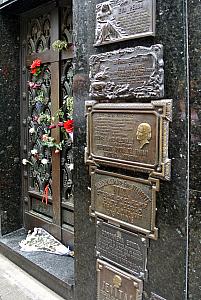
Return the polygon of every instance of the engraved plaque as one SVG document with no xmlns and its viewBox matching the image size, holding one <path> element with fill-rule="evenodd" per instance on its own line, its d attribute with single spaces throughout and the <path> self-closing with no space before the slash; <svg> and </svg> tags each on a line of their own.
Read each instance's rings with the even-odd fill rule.
<svg viewBox="0 0 201 300">
<path fill-rule="evenodd" d="M 152 46 L 149 48 L 140 46 L 113 51 L 91 56 L 89 61 L 90 69 L 90 94 L 93 99 L 122 99 L 145 98 L 162 98 L 164 95 L 164 88 L 163 49 L 162 45 L 157 44 Z"/>
<path fill-rule="evenodd" d="M 168 146 L 169 124 L 171 120 L 172 104 L 172 100 L 161 100 L 159 101 L 153 101 L 149 104 L 143 103 L 112 104 L 114 103 L 100 104 L 92 101 L 86 103 L 88 134 L 87 138 L 86 159 L 86 163 L 93 165 L 109 165 L 126 169 L 137 170 L 150 173 L 154 177 L 170 180 L 171 162 L 168 158 Z"/>
<path fill-rule="evenodd" d="M 91 212 L 92 216 L 97 216 L 117 223 L 123 226 L 145 234 L 151 238 L 157 239 L 157 229 L 155 226 L 156 200 L 156 193 L 159 189 L 159 179 L 151 179 L 147 180 L 125 176 L 96 169 L 91 174 Z"/>
<path fill-rule="evenodd" d="M 155 36 L 155 0 L 110 0 L 96 5 L 96 25 L 95 42 L 95 46 L 131 39 L 137 38 L 145 36 Z"/>
<path fill-rule="evenodd" d="M 142 300 L 142 295 L 143 285 L 143 281 L 127 273 L 120 270 L 101 260 L 97 260 L 97 300 Z"/>
<path fill-rule="evenodd" d="M 106 260 L 115 264 L 119 267 L 127 270 L 133 274 L 145 280 L 147 273 L 146 267 L 147 261 L 147 257 L 148 239 L 141 235 L 132 233 L 117 227 L 105 222 L 98 220 L 96 230 L 96 243 L 97 255 L 102 259 Z"/>
</svg>

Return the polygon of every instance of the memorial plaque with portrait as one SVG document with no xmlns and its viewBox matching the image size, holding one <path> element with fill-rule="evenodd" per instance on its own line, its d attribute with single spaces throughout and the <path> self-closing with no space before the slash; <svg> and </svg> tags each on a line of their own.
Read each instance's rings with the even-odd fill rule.
<svg viewBox="0 0 201 300">
<path fill-rule="evenodd" d="M 128 228 L 136 232 L 140 232 L 153 239 L 157 239 L 158 230 L 155 226 L 156 204 L 156 192 L 159 191 L 159 180 L 151 178 L 147 180 L 127 176 L 101 170 L 94 169 L 91 175 L 91 201 L 90 214 L 118 224 L 123 227 Z"/>
<path fill-rule="evenodd" d="M 98 218 L 96 228 L 96 246 L 97 256 L 102 259 L 106 260 L 127 271 L 143 279 L 147 279 L 147 268 L 146 270 L 147 259 L 148 239 L 143 235 L 130 232 L 121 228 L 108 223 L 102 221 Z"/>
<path fill-rule="evenodd" d="M 97 300 L 114 300 L 118 299 L 127 300 L 142 300 L 143 281 L 137 278 L 132 275 L 122 271 L 103 261 L 98 259 L 97 262 Z"/>
<path fill-rule="evenodd" d="M 123 100 L 128 99 L 135 101 L 135 98 L 153 98 L 155 99 L 164 97 L 164 77 L 163 46 L 159 44 L 148 47 L 138 46 L 134 48 L 130 48 L 120 49 L 115 51 L 103 53 L 91 56 L 89 60 L 90 70 L 90 96 L 94 99 L 107 99 L 111 100 L 115 99 L 119 99 Z"/>
<path fill-rule="evenodd" d="M 151 176 L 168 180 L 170 180 L 171 166 L 171 161 L 168 157 L 169 122 L 171 121 L 172 111 L 172 100 L 162 100 L 158 101 L 153 101 L 149 104 L 145 103 L 116 103 L 97 103 L 93 101 L 86 102 L 87 122 L 87 136 L 86 163 L 92 165 L 104 165 L 150 173 Z"/>
<path fill-rule="evenodd" d="M 124 40 L 133 39 L 142 37 L 147 36 L 155 36 L 155 0 L 109 0 L 96 5 L 96 23 L 95 42 L 95 46 L 107 44 L 117 42 Z"/>
</svg>

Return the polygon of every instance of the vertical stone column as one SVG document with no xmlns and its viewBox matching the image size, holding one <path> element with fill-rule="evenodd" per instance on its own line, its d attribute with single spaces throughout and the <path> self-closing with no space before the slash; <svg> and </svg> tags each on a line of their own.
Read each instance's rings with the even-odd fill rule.
<svg viewBox="0 0 201 300">
<path fill-rule="evenodd" d="M 159 230 L 159 237 L 157 241 L 150 240 L 148 252 L 148 280 L 144 282 L 143 300 L 150 300 L 163 299 L 168 300 L 187 299 L 187 279 L 188 258 L 187 254 L 188 248 L 188 204 L 189 153 L 188 149 L 189 129 L 188 117 L 189 103 L 187 40 L 186 0 L 170 1 L 156 1 L 156 32 L 155 37 L 146 37 L 102 46 L 97 48 L 93 47 L 95 28 L 95 5 L 104 1 L 92 1 L 86 5 L 82 0 L 74 1 L 74 23 L 76 54 L 76 72 L 74 86 L 75 108 L 75 122 L 77 127 L 75 133 L 75 186 L 75 247 L 77 256 L 76 263 L 76 288 L 77 300 L 96 299 L 95 292 L 95 259 L 94 255 L 95 235 L 95 226 L 88 215 L 88 210 L 90 202 L 90 194 L 87 188 L 89 177 L 83 162 L 85 139 L 84 103 L 88 98 L 88 57 L 95 53 L 102 53 L 127 47 L 144 46 L 149 47 L 155 44 L 160 44 L 164 45 L 165 99 L 173 98 L 173 120 L 170 127 L 169 156 L 172 160 L 172 177 L 170 182 L 161 182 L 160 192 L 157 197 L 157 226 Z"/>
<path fill-rule="evenodd" d="M 200 14 L 201 4 L 199 1 L 188 1 L 188 11 L 189 33 L 188 39 L 189 43 L 189 74 L 190 96 L 190 146 L 190 180 L 189 184 L 190 190 L 189 231 L 189 289 L 188 300 L 201 299 L 201 287 L 200 289 L 201 275 L 200 269 L 201 255 L 200 239 L 201 233 L 201 183 L 201 165 L 200 161 L 201 139 L 201 103 L 200 99 L 201 95 L 201 50 L 200 46 L 201 32 L 201 18 Z"/>
<path fill-rule="evenodd" d="M 19 59 L 20 55 L 19 48 L 19 22 L 18 17 L 8 16 L 5 13 L 1 12 L 0 17 L 0 39 L 1 43 L 0 60 L 0 221 L 1 225 L 0 234 L 5 234 L 17 229 L 22 225 L 21 198 L 20 200 L 21 186 L 21 176 L 20 145 L 20 99 L 19 95 L 20 79 L 20 70 Z"/>
<path fill-rule="evenodd" d="M 90 25 L 89 22 L 95 17 L 94 10 L 95 10 L 93 1 L 76 0 L 73 4 L 73 10 L 74 14 L 73 19 L 75 54 L 75 72 L 73 89 L 74 101 L 74 119 L 75 123 L 74 138 L 74 167 L 75 171 L 73 181 L 74 179 L 74 187 L 75 223 L 75 298 L 77 300 L 96 299 L 95 246 L 95 228 L 94 221 L 89 218 L 90 192 L 88 189 L 89 183 L 89 178 L 88 171 L 84 163 L 84 151 L 86 144 L 86 128 L 85 107 L 85 103 L 89 98 L 88 94 L 89 88 L 88 58 L 91 52 L 92 44 L 92 38 L 94 30 L 94 21 Z"/>
</svg>

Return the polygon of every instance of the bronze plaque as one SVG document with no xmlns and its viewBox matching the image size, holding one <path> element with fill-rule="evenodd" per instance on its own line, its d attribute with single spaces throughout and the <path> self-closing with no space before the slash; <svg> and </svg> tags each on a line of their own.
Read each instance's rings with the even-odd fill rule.
<svg viewBox="0 0 201 300">
<path fill-rule="evenodd" d="M 118 269 L 103 261 L 98 259 L 97 262 L 97 300 L 142 300 L 143 282 L 139 279 L 129 274 Z"/>
<path fill-rule="evenodd" d="M 103 45 L 105 44 L 117 42 L 124 40 L 133 39 L 142 37 L 147 36 L 155 36 L 155 0 L 109 0 L 96 5 L 96 25 L 95 42 L 95 46 Z"/>
<path fill-rule="evenodd" d="M 149 48 L 140 46 L 113 51 L 91 56 L 89 60 L 90 70 L 90 96 L 94 99 L 121 99 L 146 98 L 162 98 L 164 95 L 164 88 L 163 49 L 162 45 L 157 44 L 152 46 Z"/>
<path fill-rule="evenodd" d="M 132 233 L 112 225 L 101 220 L 97 220 L 96 233 L 96 248 L 98 257 L 105 260 L 111 262 L 121 268 L 125 269 L 135 275 L 143 279 L 147 278 L 147 272 L 146 268 L 147 260 L 147 256 L 148 240 L 143 235 Z"/>
<path fill-rule="evenodd" d="M 97 216 L 110 221 L 113 221 L 123 226 L 145 234 L 151 238 L 156 239 L 157 237 L 157 229 L 155 226 L 156 200 L 156 193 L 159 189 L 159 179 L 151 179 L 147 180 L 125 176 L 96 169 L 91 174 L 91 212 L 92 216 Z"/>
<path fill-rule="evenodd" d="M 153 101 L 149 104 L 144 103 L 114 104 L 115 103 L 99 104 L 92 101 L 86 103 L 88 132 L 86 154 L 86 163 L 93 165 L 109 165 L 126 169 L 137 170 L 144 172 L 149 172 L 153 176 L 167 180 L 170 180 L 171 162 L 168 158 L 168 147 L 169 121 L 171 120 L 172 104 L 172 100 L 162 100 L 158 101 Z"/>
</svg>

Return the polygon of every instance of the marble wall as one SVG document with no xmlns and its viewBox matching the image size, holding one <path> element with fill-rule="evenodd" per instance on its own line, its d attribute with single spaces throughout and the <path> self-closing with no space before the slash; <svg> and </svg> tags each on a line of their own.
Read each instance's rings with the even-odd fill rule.
<svg viewBox="0 0 201 300">
<path fill-rule="evenodd" d="M 189 0 L 188 3 L 189 43 L 189 70 L 190 100 L 190 145 L 189 143 L 190 151 L 190 175 L 189 179 L 190 187 L 189 200 L 190 198 L 189 221 L 189 300 L 197 299 L 201 299 L 201 239 L 200 241 L 201 231 L 200 227 L 201 223 L 201 183 L 200 185 L 201 175 L 200 153 L 201 147 L 201 94 L 201 71 L 200 67 L 201 59 L 201 49 L 200 45 L 201 33 L 201 17 L 200 13 L 201 5 L 200 1 L 195 1 Z"/>
<path fill-rule="evenodd" d="M 1 235 L 12 231 L 20 227 L 22 223 L 21 204 L 20 194 L 21 182 L 20 142 L 20 109 L 19 88 L 20 84 L 19 49 L 19 22 L 18 17 L 10 16 L 6 16 L 6 14 L 0 14 L 0 39 L 1 43 L 0 58 L 0 205 L 1 227 Z"/>
<path fill-rule="evenodd" d="M 143 300 L 154 299 L 151 295 L 155 294 L 167 300 L 176 300 L 187 299 L 186 280 L 186 267 L 188 234 L 187 230 L 188 220 L 188 134 L 189 130 L 188 117 L 189 102 L 188 91 L 188 76 L 186 14 L 186 0 L 168 1 L 158 0 L 156 4 L 157 8 L 156 19 L 156 36 L 137 39 L 93 48 L 95 28 L 95 5 L 104 1 L 90 0 L 87 6 L 82 0 L 75 0 L 74 5 L 74 13 L 76 57 L 75 95 L 75 108 L 76 140 L 75 144 L 76 166 L 76 183 L 77 189 L 75 221 L 76 219 L 75 235 L 77 239 L 75 246 L 79 259 L 77 263 L 77 279 L 80 278 L 78 289 L 79 300 L 96 299 L 94 294 L 87 288 L 89 281 L 94 289 L 95 275 L 94 271 L 95 261 L 94 255 L 95 233 L 94 221 L 89 218 L 88 213 L 90 201 L 90 195 L 87 189 L 88 183 L 88 175 L 83 161 L 85 140 L 85 127 L 84 102 L 89 99 L 88 94 L 88 59 L 91 54 L 100 53 L 126 47 L 143 46 L 150 46 L 157 43 L 164 44 L 165 98 L 173 98 L 173 119 L 170 130 L 169 151 L 169 156 L 172 160 L 172 181 L 161 183 L 161 190 L 157 199 L 157 223 L 159 230 L 159 240 L 150 242 L 148 261 L 149 278 L 144 287 Z M 89 270 L 91 275 L 87 278 Z"/>
</svg>

